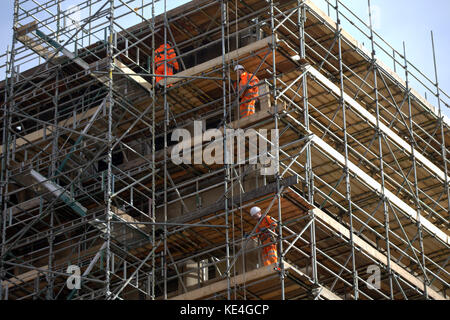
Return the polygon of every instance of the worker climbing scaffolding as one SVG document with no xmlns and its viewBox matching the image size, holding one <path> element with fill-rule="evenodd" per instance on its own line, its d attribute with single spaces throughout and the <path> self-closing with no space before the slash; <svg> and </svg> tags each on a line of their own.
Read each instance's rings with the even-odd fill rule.
<svg viewBox="0 0 450 320">
<path fill-rule="evenodd" d="M 264 266 L 278 263 L 277 254 L 277 249 L 275 241 L 275 237 L 273 234 L 273 230 L 275 230 L 277 224 L 274 219 L 267 215 L 261 219 L 261 209 L 258 207 L 252 207 L 250 211 L 251 216 L 258 221 L 261 220 L 255 231 L 260 241 L 263 246 L 262 257 Z"/>
<path fill-rule="evenodd" d="M 163 80 L 165 76 L 169 75 L 170 76 L 179 70 L 179 66 L 174 48 L 168 43 L 167 44 L 163 44 L 159 46 L 159 48 L 155 50 L 155 74 L 160 76 L 156 76 L 155 80 L 157 89 L 161 89 L 163 85 L 162 86 L 161 80 Z M 171 85 L 167 86 L 170 87 Z"/>
<path fill-rule="evenodd" d="M 239 112 L 240 118 L 244 118 L 255 113 L 255 109 L 256 99 L 259 94 L 259 90 L 257 86 L 259 80 L 255 75 L 248 72 L 245 69 L 242 65 L 236 65 L 234 69 L 237 75 L 237 82 L 234 89 L 238 89 L 238 99 L 240 99 Z"/>
</svg>

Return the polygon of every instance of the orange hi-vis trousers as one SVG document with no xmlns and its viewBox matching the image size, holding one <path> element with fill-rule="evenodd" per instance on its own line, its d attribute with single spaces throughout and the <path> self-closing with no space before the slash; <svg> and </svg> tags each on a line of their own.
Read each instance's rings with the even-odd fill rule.
<svg viewBox="0 0 450 320">
<path fill-rule="evenodd" d="M 263 260 L 264 266 L 267 266 L 272 264 L 277 263 L 277 251 L 276 244 L 271 244 L 264 247 L 263 248 L 262 256 Z"/>
<path fill-rule="evenodd" d="M 246 117 L 255 113 L 255 100 L 253 100 L 253 101 L 245 103 L 241 103 L 240 106 L 240 118 L 242 118 Z"/>
<path fill-rule="evenodd" d="M 173 75 L 173 66 L 169 64 L 167 64 L 167 72 L 164 72 L 164 64 L 160 64 L 162 65 L 157 66 L 155 70 L 155 74 L 164 76 L 165 75 Z M 156 76 L 155 79 L 156 83 L 158 83 L 165 78 Z"/>
<path fill-rule="evenodd" d="M 270 265 L 277 262 L 277 248 L 276 243 L 273 243 L 273 238 L 268 230 L 274 230 L 276 226 L 276 222 L 268 215 L 263 218 L 256 230 L 256 233 L 260 233 L 259 238 L 263 246 L 262 257 L 264 266 Z"/>
</svg>

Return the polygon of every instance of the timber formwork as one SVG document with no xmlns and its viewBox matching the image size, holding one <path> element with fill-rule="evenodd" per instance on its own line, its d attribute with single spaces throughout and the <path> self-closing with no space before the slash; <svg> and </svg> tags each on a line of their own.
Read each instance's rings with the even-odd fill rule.
<svg viewBox="0 0 450 320">
<path fill-rule="evenodd" d="M 437 66 L 434 79 L 429 79 L 407 59 L 405 50 L 398 52 L 375 33 L 370 23 L 355 15 L 341 1 L 322 1 L 329 11 L 327 15 L 311 0 L 247 1 L 194 0 L 168 11 L 166 1 L 86 0 L 69 9 L 65 0 L 15 0 L 13 43 L 0 60 L 6 76 L 2 83 L 1 220 L 0 299 L 437 299 L 448 299 L 449 274 L 449 168 L 450 121 L 441 112 L 450 102 L 449 96 L 439 87 Z M 254 129 L 263 141 L 262 129 L 277 129 L 279 135 L 259 157 L 268 156 L 275 162 L 275 173 L 261 176 L 262 165 L 227 162 L 223 165 L 200 163 L 174 165 L 171 156 L 175 143 L 171 138 L 174 129 L 185 128 L 192 132 L 192 146 L 198 145 L 201 133 L 192 128 L 194 119 L 218 133 L 231 129 Z M 278 250 L 278 265 L 261 266 L 260 246 L 254 239 L 255 224 L 248 212 L 255 204 L 279 223 L 274 233 Z M 237 117 L 237 95 L 233 87 L 233 67 L 239 63 L 260 79 L 256 114 L 243 119 Z M 169 41 L 175 46 L 181 71 L 163 79 L 168 89 L 155 92 L 154 49 Z M 81 288 L 68 287 L 74 276 L 69 266 L 80 267 Z M 349 22 L 369 46 L 365 47 L 342 27 Z M 236 149 L 224 147 L 220 156 L 230 159 Z M 390 57 L 392 68 L 376 54 Z M 418 91 L 426 90 L 432 104 L 420 95 Z M 224 134 L 222 147 L 233 137 Z"/>
</svg>

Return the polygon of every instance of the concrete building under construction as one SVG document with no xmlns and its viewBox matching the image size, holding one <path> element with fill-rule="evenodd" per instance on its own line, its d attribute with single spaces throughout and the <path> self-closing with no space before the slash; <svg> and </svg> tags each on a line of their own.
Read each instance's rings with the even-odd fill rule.
<svg viewBox="0 0 450 320">
<path fill-rule="evenodd" d="M 441 111 L 450 105 L 450 96 L 440 88 L 437 74 L 432 80 L 409 61 L 405 50 L 397 51 L 373 30 L 371 19 L 360 18 L 339 0 L 193 0 L 168 11 L 166 0 L 14 0 L 14 36 L 8 51 L 0 57 L 3 80 L 1 84 L 1 213 L 0 300 L 29 299 L 254 299 L 317 299 L 321 300 L 378 299 L 448 299 L 450 275 L 449 209 L 450 121 Z M 248 214 L 254 205 L 277 221 L 273 241 L 277 246 L 278 264 L 264 266 L 261 260 L 261 245 L 255 233 L 257 222 Z M 240 119 L 238 96 L 234 86 L 236 64 L 257 75 L 259 92 L 255 114 Z M 225 160 L 224 164 L 188 161 L 177 164 L 171 159 L 178 142 L 173 140 L 174 130 L 184 128 L 191 134 L 190 151 L 219 145 L 215 156 Z M 155 90 L 155 49 L 169 41 L 175 49 L 180 71 L 164 78 L 165 90 Z M 237 145 L 230 129 L 255 130 L 258 139 L 244 139 L 246 161 L 236 161 Z M 203 139 L 210 128 L 222 139 Z M 256 163 L 248 156 L 256 144 L 259 148 Z M 326 13 L 319 8 L 320 3 L 330 10 Z M 342 26 L 352 24 L 352 33 Z"/>
</svg>

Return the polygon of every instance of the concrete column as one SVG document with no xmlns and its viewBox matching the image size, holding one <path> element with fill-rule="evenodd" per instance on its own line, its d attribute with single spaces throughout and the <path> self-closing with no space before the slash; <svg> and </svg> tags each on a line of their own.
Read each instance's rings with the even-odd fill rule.
<svg viewBox="0 0 450 320">
<path fill-rule="evenodd" d="M 255 239 L 250 239 L 247 244 L 241 255 L 240 255 L 236 261 L 237 274 L 241 274 L 258 268 L 262 266 L 261 259 L 261 250 L 258 246 L 258 241 Z M 241 250 L 241 246 L 238 246 L 237 250 Z"/>
<path fill-rule="evenodd" d="M 260 106 L 260 110 L 257 111 L 260 111 L 269 110 L 271 106 L 270 93 L 270 89 L 268 85 L 269 84 L 264 83 L 259 86 L 259 91 L 260 99 L 259 97 Z"/>
<path fill-rule="evenodd" d="M 196 261 L 192 260 L 188 260 L 179 270 L 183 275 L 181 281 L 183 281 L 185 287 L 188 289 L 198 285 L 199 280 L 198 277 L 198 266 Z M 183 286 L 180 282 L 179 285 L 179 292 L 183 293 Z"/>
</svg>

